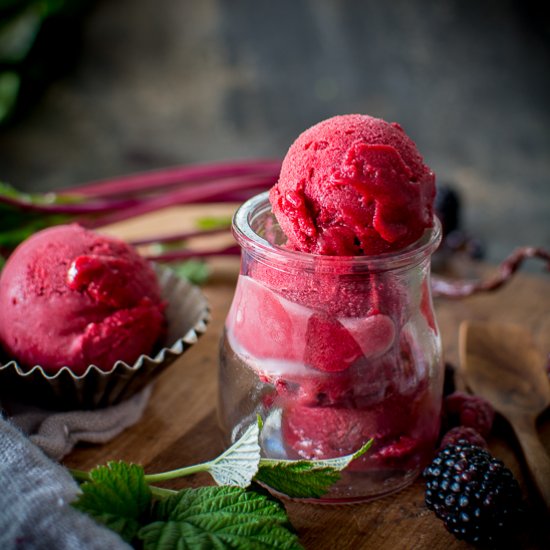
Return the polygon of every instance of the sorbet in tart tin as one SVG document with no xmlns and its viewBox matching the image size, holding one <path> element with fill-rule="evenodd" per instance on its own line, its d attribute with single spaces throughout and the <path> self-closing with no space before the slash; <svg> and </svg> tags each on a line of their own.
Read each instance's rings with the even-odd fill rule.
<svg viewBox="0 0 550 550">
<path fill-rule="evenodd" d="M 38 232 L 19 246 L 10 257 L 0 276 L 0 397 L 19 400 L 54 409 L 95 408 L 112 405 L 130 397 L 147 385 L 191 346 L 205 332 L 210 316 L 207 302 L 199 288 L 180 278 L 169 268 L 149 263 L 125 242 L 71 224 L 59 226 Z"/>
</svg>

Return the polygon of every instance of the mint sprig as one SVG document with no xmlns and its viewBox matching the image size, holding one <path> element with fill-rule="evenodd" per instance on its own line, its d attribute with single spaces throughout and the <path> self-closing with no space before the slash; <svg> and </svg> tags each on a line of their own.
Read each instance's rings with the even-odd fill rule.
<svg viewBox="0 0 550 550">
<path fill-rule="evenodd" d="M 87 472 L 72 470 L 74 478 L 84 482 L 81 486 L 82 493 L 73 505 L 118 533 L 127 541 L 147 550 L 169 550 L 176 548 L 296 549 L 301 547 L 292 529 L 282 504 L 254 481 L 294 498 L 319 498 L 340 478 L 340 472 L 370 448 L 372 439 L 354 454 L 327 460 L 311 461 L 303 460 L 297 461 L 260 458 L 259 437 L 262 423 L 260 419 L 257 424 L 251 425 L 237 442 L 214 460 L 158 474 L 146 474 L 141 466 L 121 462 L 111 462 Z M 152 483 L 188 476 L 198 472 L 208 472 L 218 485 L 177 491 L 158 487 Z"/>
</svg>

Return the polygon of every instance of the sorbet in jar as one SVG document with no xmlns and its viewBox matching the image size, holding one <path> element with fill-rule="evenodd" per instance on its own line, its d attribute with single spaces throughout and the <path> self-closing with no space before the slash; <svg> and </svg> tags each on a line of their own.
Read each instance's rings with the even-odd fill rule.
<svg viewBox="0 0 550 550">
<path fill-rule="evenodd" d="M 434 178 L 401 128 L 370 117 L 350 115 L 323 122 L 300 136 L 285 159 L 278 184 L 267 194 L 256 196 L 241 207 L 234 218 L 234 233 L 242 249 L 241 271 L 222 341 L 220 376 L 220 420 L 228 439 L 233 442 L 259 413 L 264 419 L 261 444 L 264 455 L 272 458 L 325 459 L 352 453 L 373 437 L 375 443 L 368 453 L 354 461 L 324 500 L 333 501 L 363 500 L 392 492 L 410 483 L 420 472 L 433 451 L 438 434 L 442 387 L 441 346 L 429 289 L 430 257 L 440 241 L 440 228 L 433 215 Z"/>
</svg>

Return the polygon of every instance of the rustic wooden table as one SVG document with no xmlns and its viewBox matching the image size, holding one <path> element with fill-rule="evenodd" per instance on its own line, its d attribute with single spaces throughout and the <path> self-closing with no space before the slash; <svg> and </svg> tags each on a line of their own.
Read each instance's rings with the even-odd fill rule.
<svg viewBox="0 0 550 550">
<path fill-rule="evenodd" d="M 88 469 L 112 459 L 120 459 L 142 464 L 147 472 L 163 471 L 213 458 L 222 450 L 216 419 L 218 341 L 232 297 L 238 269 L 238 259 L 232 258 L 213 262 L 214 272 L 204 291 L 210 301 L 213 319 L 208 331 L 182 358 L 159 376 L 144 416 L 138 423 L 107 444 L 80 446 L 64 460 L 68 467 Z M 417 480 L 413 485 L 394 495 L 363 504 L 343 506 L 331 506 L 286 502 L 287 510 L 305 548 L 319 550 L 348 549 L 453 549 L 470 548 L 468 544 L 456 540 L 424 505 L 422 480 Z M 468 319 L 493 319 L 521 324 L 531 330 L 540 349 L 547 356 L 550 351 L 550 277 L 519 274 L 504 288 L 497 292 L 455 301 L 440 299 L 435 303 L 447 361 L 458 365 L 458 327 L 461 321 Z M 550 548 L 550 537 L 542 506 L 529 481 L 518 445 L 505 421 L 498 419 L 490 444 L 491 451 L 510 467 L 522 485 L 528 504 L 528 511 L 514 548 Z M 107 228 L 108 232 L 127 238 L 169 232 L 192 222 L 192 217 L 201 213 L 182 209 L 173 209 Z M 213 483 L 208 476 L 201 474 L 180 482 L 170 482 L 167 487 L 177 488 Z M 546 448 L 550 453 L 550 415 L 548 410 L 540 420 L 538 428 Z M 460 266 L 463 275 L 474 274 L 476 267 Z"/>
</svg>

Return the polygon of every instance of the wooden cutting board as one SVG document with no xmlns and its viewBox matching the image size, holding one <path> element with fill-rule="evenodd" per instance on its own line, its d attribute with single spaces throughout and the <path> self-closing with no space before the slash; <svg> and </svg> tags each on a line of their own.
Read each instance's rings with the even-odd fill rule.
<svg viewBox="0 0 550 550">
<path fill-rule="evenodd" d="M 218 343 L 226 314 L 231 302 L 239 266 L 237 257 L 213 260 L 213 274 L 204 290 L 211 304 L 213 320 L 205 336 L 178 361 L 159 377 L 142 420 L 107 444 L 80 446 L 63 461 L 69 467 L 88 469 L 107 461 L 120 459 L 142 464 L 148 474 L 205 461 L 214 457 L 223 450 L 216 420 Z M 342 506 L 306 504 L 286 501 L 287 510 L 305 548 L 313 550 L 356 549 L 465 549 L 471 546 L 457 540 L 445 530 L 444 526 L 424 505 L 422 479 L 399 493 L 368 503 Z M 455 301 L 436 299 L 436 310 L 443 341 L 446 360 L 458 366 L 458 327 L 461 321 L 468 319 L 495 319 L 501 322 L 519 323 L 530 329 L 545 356 L 550 353 L 550 277 L 519 274 L 504 288 L 496 292 Z M 497 419 L 494 433 L 489 442 L 492 453 L 503 460 L 520 481 L 530 509 L 522 525 L 519 547 L 529 549 L 550 548 L 550 535 L 542 506 L 531 487 L 513 434 L 503 420 Z M 176 208 L 110 227 L 106 231 L 124 238 L 133 238 L 169 233 L 184 228 L 206 212 L 200 208 Z M 179 488 L 213 483 L 207 475 L 202 474 L 167 484 L 167 488 Z M 539 430 L 546 448 L 550 453 L 550 414 L 548 410 L 541 419 Z M 456 268 L 463 276 L 479 274 L 479 266 L 462 263 Z M 225 206 L 206 206 L 208 214 L 229 214 L 233 208 Z"/>
</svg>

